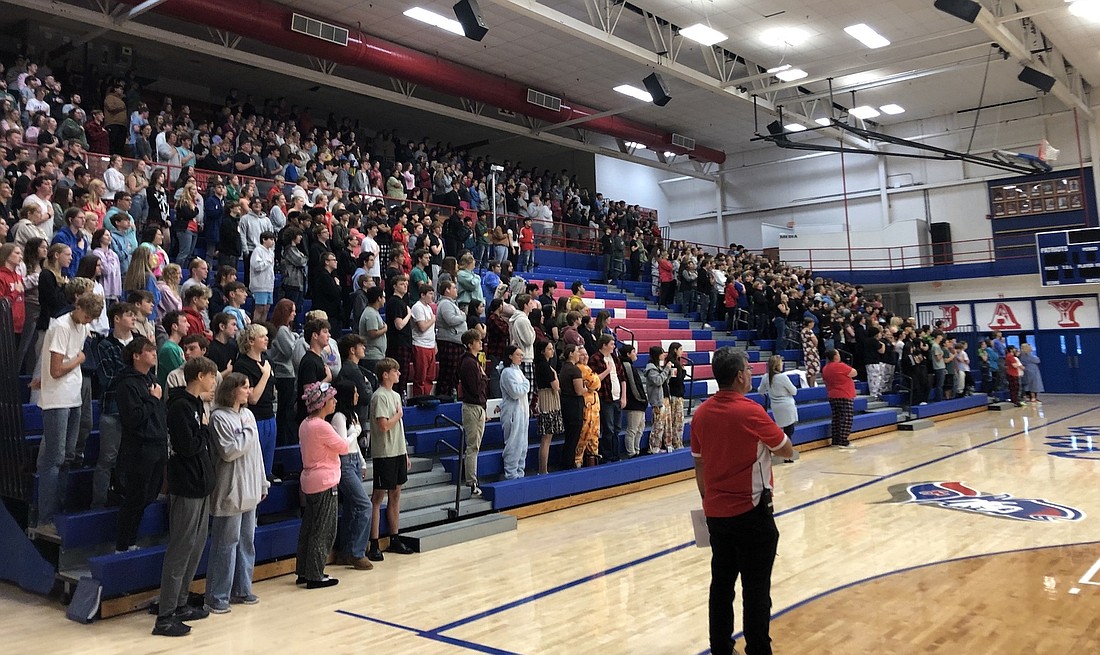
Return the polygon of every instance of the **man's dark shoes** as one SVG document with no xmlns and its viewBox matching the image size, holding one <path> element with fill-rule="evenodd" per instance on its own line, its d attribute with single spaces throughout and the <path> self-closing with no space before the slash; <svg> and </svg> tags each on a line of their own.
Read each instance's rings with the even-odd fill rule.
<svg viewBox="0 0 1100 655">
<path fill-rule="evenodd" d="M 387 550 L 394 553 L 406 555 L 415 553 L 415 551 L 401 540 L 399 536 L 395 535 L 390 538 L 390 542 Z"/>
<path fill-rule="evenodd" d="M 175 637 L 184 636 L 188 634 L 191 630 L 190 626 L 185 625 L 183 622 L 174 616 L 169 617 L 158 617 L 152 632 L 153 635 Z"/>
</svg>

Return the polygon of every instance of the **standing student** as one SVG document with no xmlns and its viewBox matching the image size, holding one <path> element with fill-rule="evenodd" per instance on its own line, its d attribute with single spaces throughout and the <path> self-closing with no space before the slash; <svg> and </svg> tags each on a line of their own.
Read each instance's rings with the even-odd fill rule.
<svg viewBox="0 0 1100 655">
<path fill-rule="evenodd" d="M 158 350 L 157 375 L 160 386 L 166 386 L 167 375 L 184 364 L 183 352 L 179 344 L 188 329 L 187 317 L 182 312 L 172 311 L 163 316 L 162 325 L 168 338 Z"/>
<path fill-rule="evenodd" d="M 856 370 L 841 361 L 840 350 L 828 350 L 826 354 L 827 363 L 822 374 L 831 408 L 831 445 L 836 446 L 843 450 L 850 450 L 854 449 L 849 440 L 854 414 L 855 385 L 853 379 L 859 374 Z"/>
<path fill-rule="evenodd" d="M 467 318 L 458 304 L 458 286 L 445 280 L 439 284 L 439 296 L 436 314 L 436 337 L 438 352 L 438 373 L 436 385 L 436 395 L 449 396 L 455 391 L 458 362 L 464 352 L 461 335 L 466 331 Z"/>
<path fill-rule="evenodd" d="M 337 488 L 341 474 L 339 455 L 347 454 L 347 441 L 339 436 L 325 418 L 334 412 L 336 390 L 326 382 L 314 382 L 307 386 L 302 397 L 308 413 L 299 430 L 303 469 L 300 481 L 301 490 L 305 497 L 305 506 L 297 546 L 296 574 L 298 584 L 304 584 L 307 589 L 327 588 L 338 584 L 338 580 L 324 574 L 324 567 L 335 540 L 338 516 Z"/>
<path fill-rule="evenodd" d="M 74 310 L 51 322 L 44 338 L 41 379 L 32 382 L 32 386 L 40 386 L 38 405 L 43 411 L 43 437 L 37 461 L 39 480 L 37 525 L 41 531 L 54 532 L 53 522 L 55 514 L 63 508 L 67 481 L 61 475 L 67 452 L 75 451 L 81 412 L 81 396 L 82 374 L 80 368 L 85 359 L 84 346 L 90 332 L 89 325 L 102 311 L 103 297 L 89 293 L 76 298 Z"/>
<path fill-rule="evenodd" d="M 328 321 L 323 319 L 311 319 L 306 322 L 304 330 L 304 340 L 307 348 L 298 365 L 297 389 L 298 405 L 298 421 L 304 420 L 309 412 L 304 396 L 307 385 L 317 382 L 332 382 L 332 371 L 326 366 L 324 350 L 329 345 L 330 333 L 330 327 Z"/>
<path fill-rule="evenodd" d="M 362 431 L 357 408 L 359 401 L 359 391 L 355 383 L 346 379 L 336 381 L 336 410 L 329 420 L 337 434 L 347 441 L 347 454 L 340 455 L 341 473 L 338 490 L 342 510 L 338 525 L 336 546 L 337 562 L 349 565 L 358 570 L 371 570 L 374 566 L 366 556 L 373 508 L 370 498 L 363 485 L 366 469 L 358 441 Z M 358 370 L 357 360 L 350 366 L 341 367 L 341 376 L 347 368 Z M 359 339 L 358 335 L 347 335 L 341 341 L 342 350 L 347 338 Z M 361 344 L 352 349 L 362 349 Z"/>
<path fill-rule="evenodd" d="M 153 635 L 180 636 L 190 633 L 190 627 L 182 622 L 206 618 L 208 611 L 188 606 L 189 586 L 198 567 L 206 542 L 209 522 L 210 494 L 215 485 L 211 437 L 203 397 L 213 393 L 217 380 L 217 366 L 209 359 L 198 357 L 188 361 L 182 368 L 187 387 L 170 389 L 167 407 L 167 420 L 171 452 L 167 465 L 169 534 L 162 570 L 158 614 L 153 631 Z"/>
<path fill-rule="evenodd" d="M 652 427 L 646 452 L 650 454 L 671 448 L 671 444 L 671 414 L 670 403 L 667 397 L 667 384 L 672 375 L 674 368 L 673 363 L 666 358 L 663 347 L 656 345 L 649 348 L 649 360 L 644 370 L 644 375 L 647 397 L 652 410 Z"/>
<path fill-rule="evenodd" d="M 788 438 L 793 438 L 798 416 L 795 398 L 797 391 L 788 375 L 784 374 L 782 357 L 777 354 L 770 357 L 768 361 L 767 373 L 762 379 L 757 391 L 768 396 L 775 423 L 781 427 Z"/>
<path fill-rule="evenodd" d="M 269 483 L 266 477 L 257 421 L 249 407 L 251 385 L 248 378 L 240 373 L 230 373 L 218 386 L 210 421 L 213 438 L 215 482 L 210 498 L 211 524 L 211 544 L 207 576 L 205 610 L 216 613 L 227 613 L 231 603 L 255 604 L 260 601 L 252 592 L 252 581 L 255 559 L 254 538 L 257 506 L 268 493 Z"/>
<path fill-rule="evenodd" d="M 250 289 L 252 293 L 254 302 L 253 321 L 267 321 L 268 311 L 273 301 L 274 286 L 275 244 L 275 234 L 269 231 L 265 231 L 260 235 L 259 246 L 252 251 L 250 257 Z"/>
<path fill-rule="evenodd" d="M 273 367 L 267 356 L 270 340 L 267 330 L 263 325 L 253 324 L 238 333 L 238 354 L 233 363 L 233 371 L 245 375 L 250 385 L 248 406 L 256 421 L 263 463 L 267 479 L 276 485 L 281 481 L 273 475 L 274 453 L 277 439 L 275 413 L 275 384 L 272 378 Z"/>
<path fill-rule="evenodd" d="M 555 355 L 554 346 L 549 340 L 537 341 L 535 348 L 535 373 L 539 410 L 537 424 L 540 441 L 538 474 L 544 474 L 548 472 L 549 449 L 554 436 L 564 433 L 564 428 L 561 407 L 560 382 L 552 364 Z"/>
<path fill-rule="evenodd" d="M 1019 407 L 1023 404 L 1020 400 L 1020 381 L 1024 370 L 1024 366 L 1020 361 L 1016 353 L 1016 347 L 1011 345 L 1006 347 L 1006 351 L 1004 362 L 1005 374 L 1007 378 L 1008 386 L 1010 397 L 1010 402 Z"/>
<path fill-rule="evenodd" d="M 246 301 L 248 297 L 248 288 L 241 282 L 233 281 L 224 286 L 226 302 L 223 311 L 233 316 L 236 320 L 238 329 L 243 329 L 247 327 L 252 323 L 251 319 L 243 309 L 243 305 Z"/>
<path fill-rule="evenodd" d="M 113 331 L 97 344 L 100 364 L 96 371 L 101 389 L 99 430 L 100 434 L 99 453 L 93 475 L 92 509 L 102 508 L 107 504 L 109 490 L 113 486 L 117 487 L 114 473 L 119 451 L 121 436 L 121 424 L 116 396 L 115 380 L 124 368 L 122 351 L 135 337 L 133 330 L 136 313 L 134 306 L 128 303 L 115 303 L 107 313 Z"/>
<path fill-rule="evenodd" d="M 145 337 L 136 337 L 123 349 L 122 358 L 126 367 L 118 377 L 115 383 L 122 430 L 118 467 L 124 484 L 124 501 L 118 514 L 116 551 L 135 550 L 138 528 L 145 509 L 161 491 L 168 454 L 168 435 L 166 409 L 162 400 L 162 389 L 153 374 L 157 360 L 156 346 Z"/>
<path fill-rule="evenodd" d="M 460 400 L 462 404 L 462 420 L 465 437 L 464 482 L 470 487 L 472 496 L 482 496 L 478 480 L 478 456 L 485 428 L 488 387 L 488 378 L 481 363 L 479 356 L 482 351 L 482 336 L 478 330 L 467 330 L 461 337 L 465 351 L 459 360 L 457 376 Z"/>
<path fill-rule="evenodd" d="M 607 462 L 619 461 L 620 456 L 619 432 L 621 425 L 622 412 L 626 404 L 625 371 L 615 352 L 614 337 L 608 334 L 601 334 L 598 338 L 597 349 L 590 359 L 590 367 L 602 383 L 599 390 L 601 435 L 599 442 L 600 457 Z"/>
<path fill-rule="evenodd" d="M 575 454 L 580 440 L 583 425 L 585 385 L 581 371 L 577 364 L 583 349 L 568 343 L 563 348 L 561 356 L 562 364 L 558 375 L 559 379 L 564 441 L 560 464 L 563 469 L 571 469 L 576 468 Z"/>
<path fill-rule="evenodd" d="M 401 371 L 399 364 L 391 358 L 385 358 L 378 363 L 376 370 L 380 385 L 371 398 L 371 448 L 374 476 L 373 480 L 370 548 L 367 555 L 371 561 L 383 561 L 383 556 L 379 546 L 380 503 L 387 499 L 387 516 L 390 533 L 389 551 L 401 554 L 410 554 L 415 551 L 399 538 L 399 521 L 401 488 L 407 480 L 409 461 L 403 423 L 403 409 L 401 397 L 393 388 L 400 382 Z"/>
<path fill-rule="evenodd" d="M 620 347 L 619 352 L 624 371 L 626 404 L 625 408 L 626 422 L 625 449 L 627 458 L 637 457 L 641 452 L 641 439 L 644 431 L 645 411 L 648 405 L 645 384 L 641 370 L 636 366 L 637 358 L 636 348 L 630 344 L 625 344 Z"/>
<path fill-rule="evenodd" d="M 431 395 L 433 382 L 436 378 L 436 317 L 431 305 L 434 300 L 434 292 L 430 284 L 422 284 L 419 290 L 419 299 L 410 309 L 413 320 L 412 338 L 414 362 L 412 372 L 413 396 L 422 396 Z"/>
<path fill-rule="evenodd" d="M 398 275 L 392 278 L 389 297 L 385 304 L 385 313 L 387 344 L 387 357 L 397 362 L 403 374 L 411 378 L 411 370 L 413 365 L 412 314 L 406 301 L 409 282 L 406 275 Z M 404 398 L 404 384 L 396 391 Z"/>
<path fill-rule="evenodd" d="M 745 396 L 751 390 L 752 373 L 745 355 L 728 346 L 714 353 L 712 364 L 719 391 L 698 409 L 694 416 L 691 445 L 697 484 L 711 538 L 711 580 L 709 596 L 709 637 L 711 652 L 717 655 L 733 655 L 734 585 L 741 577 L 746 653 L 770 654 L 771 576 L 779 535 L 773 516 L 771 460 L 772 452 L 788 459 L 794 455 L 790 440 L 759 405 Z"/>
<path fill-rule="evenodd" d="M 520 368 L 523 360 L 523 350 L 514 344 L 506 348 L 505 355 L 508 365 L 503 367 L 501 375 L 501 425 L 504 437 L 503 466 L 505 479 L 515 479 L 523 477 L 527 451 L 530 415 L 529 410 L 530 383 Z"/>
</svg>

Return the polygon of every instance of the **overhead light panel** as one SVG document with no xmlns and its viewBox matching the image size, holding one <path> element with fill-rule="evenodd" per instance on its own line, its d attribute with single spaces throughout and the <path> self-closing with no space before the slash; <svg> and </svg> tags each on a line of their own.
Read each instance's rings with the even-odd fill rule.
<svg viewBox="0 0 1100 655">
<path fill-rule="evenodd" d="M 905 112 L 904 108 L 896 104 L 891 103 L 879 107 L 879 109 L 882 113 L 890 115 L 897 115 Z"/>
<path fill-rule="evenodd" d="M 793 123 L 784 125 L 784 129 L 790 132 L 798 132 L 805 131 L 807 128 L 803 125 L 796 123 Z"/>
<path fill-rule="evenodd" d="M 802 79 L 808 76 L 807 72 L 801 69 L 793 68 L 775 73 L 775 77 L 784 82 L 790 82 Z"/>
<path fill-rule="evenodd" d="M 1100 22 L 1100 0 L 1073 0 L 1069 7 L 1069 11 L 1072 15 L 1095 22 Z"/>
<path fill-rule="evenodd" d="M 620 93 L 645 102 L 652 102 L 653 99 L 651 94 L 635 86 L 625 84 L 614 87 L 613 90 Z"/>
<path fill-rule="evenodd" d="M 866 120 L 880 116 L 880 112 L 873 107 L 869 106 L 858 106 L 849 110 L 849 114 L 859 119 Z"/>
<path fill-rule="evenodd" d="M 689 27 L 680 29 L 679 34 L 684 37 L 705 46 L 712 46 L 726 40 L 727 36 L 702 23 L 698 23 Z"/>
<path fill-rule="evenodd" d="M 832 120 L 827 117 L 822 117 L 815 119 L 815 123 L 821 126 L 826 127 L 832 125 Z"/>
<path fill-rule="evenodd" d="M 868 48 L 875 49 L 890 45 L 890 41 L 878 33 L 864 22 L 846 27 L 844 31 L 854 38 L 858 40 Z"/>
<path fill-rule="evenodd" d="M 629 141 L 624 144 L 627 148 L 636 149 L 644 149 L 647 147 L 643 144 L 638 142 Z"/>
<path fill-rule="evenodd" d="M 767 45 L 775 47 L 786 46 L 796 47 L 803 44 L 808 40 L 810 35 L 804 30 L 797 28 L 788 27 L 784 28 L 775 28 L 767 30 L 760 35 L 761 41 Z"/>
<path fill-rule="evenodd" d="M 456 20 L 448 18 L 434 12 L 418 7 L 414 7 L 402 12 L 405 16 L 434 26 L 457 35 L 466 36 L 461 24 Z"/>
<path fill-rule="evenodd" d="M 670 151 L 666 151 L 665 150 L 664 155 L 666 158 L 670 158 L 676 156 L 677 153 L 675 153 Z"/>
<path fill-rule="evenodd" d="M 787 64 L 771 68 L 766 71 L 769 74 L 774 74 L 791 69 L 793 65 Z"/>
</svg>

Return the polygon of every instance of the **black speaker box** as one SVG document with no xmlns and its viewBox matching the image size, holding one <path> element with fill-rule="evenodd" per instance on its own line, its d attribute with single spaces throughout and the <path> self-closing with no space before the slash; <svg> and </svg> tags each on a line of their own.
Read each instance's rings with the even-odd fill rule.
<svg viewBox="0 0 1100 655">
<path fill-rule="evenodd" d="M 934 7 L 944 12 L 966 21 L 970 23 L 974 23 L 981 9 L 981 4 L 972 0 L 935 0 Z"/>
<path fill-rule="evenodd" d="M 457 19 L 462 26 L 466 37 L 476 41 L 481 41 L 488 32 L 488 27 L 485 22 L 478 4 L 477 0 L 461 0 L 453 6 Z"/>
<path fill-rule="evenodd" d="M 937 222 L 930 225 L 933 261 L 933 265 L 949 265 L 953 263 L 953 250 L 950 223 L 944 222 Z"/>
<path fill-rule="evenodd" d="M 663 80 L 657 73 L 652 73 L 642 81 L 647 91 L 652 97 L 653 104 L 660 106 L 666 106 L 671 99 L 668 89 Z"/>
<path fill-rule="evenodd" d="M 1036 88 L 1045 92 L 1049 93 L 1056 82 L 1055 78 L 1030 67 L 1024 67 L 1018 76 L 1019 80 Z"/>
</svg>

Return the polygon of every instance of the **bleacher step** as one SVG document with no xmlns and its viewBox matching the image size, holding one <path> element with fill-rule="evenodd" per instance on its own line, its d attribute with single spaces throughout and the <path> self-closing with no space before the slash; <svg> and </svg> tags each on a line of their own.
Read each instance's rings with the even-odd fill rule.
<svg viewBox="0 0 1100 655">
<path fill-rule="evenodd" d="M 402 533 L 402 539 L 418 552 L 423 553 L 501 533 L 516 530 L 518 521 L 515 516 L 508 514 L 490 514 Z"/>
<path fill-rule="evenodd" d="M 410 510 L 405 508 L 405 495 L 402 493 L 402 510 L 400 517 L 402 531 L 441 522 L 449 519 L 448 510 L 454 507 L 454 485 L 447 485 L 451 495 L 447 503 L 428 506 Z M 460 517 L 482 514 L 493 511 L 492 502 L 482 498 L 471 498 L 467 488 L 463 499 L 460 504 Z"/>
<path fill-rule="evenodd" d="M 928 429 L 934 427 L 935 425 L 934 421 L 927 419 L 917 419 L 909 421 L 898 423 L 898 429 L 904 431 L 918 431 Z"/>
</svg>

